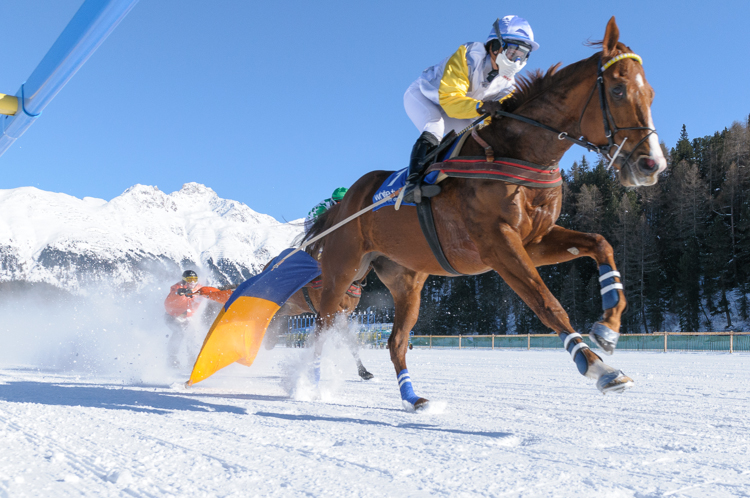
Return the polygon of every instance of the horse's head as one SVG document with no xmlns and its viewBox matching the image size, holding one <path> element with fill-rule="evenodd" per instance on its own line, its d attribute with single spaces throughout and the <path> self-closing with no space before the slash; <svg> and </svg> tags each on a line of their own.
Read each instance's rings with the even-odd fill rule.
<svg viewBox="0 0 750 498">
<path fill-rule="evenodd" d="M 654 126 L 650 109 L 655 93 L 647 81 L 640 59 L 626 46 L 619 42 L 619 30 L 613 16 L 608 23 L 602 44 L 600 78 L 597 86 L 594 90 L 598 95 L 589 103 L 600 102 L 599 110 L 595 105 L 588 106 L 580 128 L 593 143 L 608 143 L 610 156 L 617 156 L 613 164 L 623 185 L 632 187 L 652 185 L 658 181 L 658 176 L 667 166 Z"/>
</svg>

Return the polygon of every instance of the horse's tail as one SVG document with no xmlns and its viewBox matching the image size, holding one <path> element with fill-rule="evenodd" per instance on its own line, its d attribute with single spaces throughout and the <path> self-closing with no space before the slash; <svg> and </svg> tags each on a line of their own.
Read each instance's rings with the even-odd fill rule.
<svg viewBox="0 0 750 498">
<path fill-rule="evenodd" d="M 301 242 L 302 243 L 313 238 L 326 230 L 332 226 L 337 222 L 337 213 L 340 209 L 341 203 L 338 203 L 330 208 L 317 218 L 311 227 L 305 234 Z M 304 250 L 315 258 L 324 245 L 325 237 L 307 246 Z"/>
</svg>

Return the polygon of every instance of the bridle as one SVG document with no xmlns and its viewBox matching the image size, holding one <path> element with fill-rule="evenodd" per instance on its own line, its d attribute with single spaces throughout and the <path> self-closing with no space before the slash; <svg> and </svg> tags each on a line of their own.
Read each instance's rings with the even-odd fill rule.
<svg viewBox="0 0 750 498">
<path fill-rule="evenodd" d="M 632 155 L 656 130 L 646 126 L 636 127 L 628 127 L 618 128 L 612 115 L 606 99 L 604 84 L 604 72 L 615 63 L 621 60 L 628 58 L 633 59 L 642 64 L 641 57 L 633 53 L 623 53 L 614 57 L 604 64 L 600 64 L 595 87 L 599 89 L 600 104 L 603 118 L 603 123 L 606 136 L 608 140 L 607 151 L 605 155 L 610 161 L 607 168 L 611 168 L 615 160 L 619 154 L 627 138 L 626 136 L 618 146 L 613 138 L 619 131 L 630 130 L 650 130 L 635 146 L 624 160 L 624 164 L 628 163 Z M 580 130 L 581 121 L 595 89 L 592 89 L 592 92 L 582 112 L 578 125 L 578 129 Z M 610 158 L 610 153 L 613 147 L 617 148 L 614 154 Z"/>
<path fill-rule="evenodd" d="M 628 58 L 633 59 L 642 64 L 642 58 L 634 53 L 621 53 L 602 65 L 600 61 L 596 82 L 581 113 L 577 128 L 581 130 L 581 122 L 595 91 L 598 89 L 601 110 L 603 118 L 604 131 L 608 141 L 606 145 L 600 146 L 588 141 L 582 136 L 576 138 L 569 136 L 567 132 L 562 132 L 532 119 L 505 111 L 496 111 L 494 114 L 514 119 L 557 134 L 559 140 L 567 140 L 585 148 L 589 151 L 600 154 L 609 160 L 608 169 L 612 167 L 615 160 L 618 156 L 627 138 L 626 136 L 619 145 L 615 141 L 615 136 L 619 131 L 634 130 L 649 130 L 649 133 L 642 138 L 625 158 L 624 163 L 627 164 L 633 154 L 656 130 L 647 126 L 633 127 L 618 127 L 611 113 L 606 97 L 604 81 L 604 72 L 618 61 Z M 483 121 L 489 115 L 484 115 L 477 123 Z M 614 154 L 610 154 L 613 148 L 616 148 Z"/>
</svg>

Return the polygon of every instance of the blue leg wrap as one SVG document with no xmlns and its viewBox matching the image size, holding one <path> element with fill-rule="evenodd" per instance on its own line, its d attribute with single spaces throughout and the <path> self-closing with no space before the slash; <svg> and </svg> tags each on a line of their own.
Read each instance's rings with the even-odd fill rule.
<svg viewBox="0 0 750 498">
<path fill-rule="evenodd" d="M 605 311 L 614 307 L 619 303 L 619 294 L 618 289 L 623 289 L 622 283 L 616 283 L 614 277 L 621 277 L 619 271 L 613 270 L 609 265 L 603 264 L 599 266 L 599 279 L 601 288 L 602 302 L 602 306 Z"/>
<path fill-rule="evenodd" d="M 414 392 L 409 374 L 408 369 L 404 369 L 398 374 L 397 379 L 399 386 L 402 400 L 407 402 L 414 406 L 419 399 Z"/>
<path fill-rule="evenodd" d="M 581 374 L 585 375 L 588 369 L 588 362 L 586 357 L 583 353 L 583 349 L 589 349 L 588 345 L 584 343 L 581 335 L 577 333 L 569 334 L 561 332 L 560 337 L 563 341 L 564 348 L 568 351 Z"/>
</svg>

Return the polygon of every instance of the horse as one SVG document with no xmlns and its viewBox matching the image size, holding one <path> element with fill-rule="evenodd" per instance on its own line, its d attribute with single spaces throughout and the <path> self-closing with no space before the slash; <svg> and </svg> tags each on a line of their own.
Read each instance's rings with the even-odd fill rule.
<svg viewBox="0 0 750 498">
<path fill-rule="evenodd" d="M 308 284 L 291 296 L 277 312 L 269 325 L 264 342 L 266 349 L 272 349 L 277 343 L 283 327 L 282 322 L 287 317 L 311 313 L 316 314 L 321 301 L 321 287 Z M 349 316 L 356 308 L 361 298 L 361 289 L 366 275 L 359 282 L 353 283 L 339 302 L 337 313 Z M 347 340 L 347 345 L 356 362 L 358 374 L 363 380 L 370 380 L 375 376 L 365 368 L 358 353 L 359 344 L 354 340 Z M 270 263 L 264 267 L 263 272 L 269 267 Z"/>
<path fill-rule="evenodd" d="M 437 235 L 445 256 L 456 271 L 467 276 L 495 270 L 549 329 L 557 333 L 581 374 L 595 381 L 601 393 L 621 392 L 635 384 L 628 376 L 605 363 L 572 327 L 567 313 L 545 285 L 536 267 L 561 263 L 585 256 L 595 260 L 600 269 L 604 314 L 591 331 L 591 337 L 606 354 L 613 354 L 626 301 L 610 244 L 601 235 L 572 231 L 555 224 L 561 212 L 562 187 L 534 188 L 500 180 L 453 178 L 441 182 L 442 191 L 431 200 Z M 491 146 L 496 156 L 514 158 L 549 169 L 557 168 L 564 153 L 575 143 L 592 145 L 596 150 L 614 152 L 611 163 L 622 186 L 654 185 L 667 165 L 650 115 L 654 92 L 646 80 L 640 58 L 619 40 L 619 30 L 613 16 L 607 24 L 603 41 L 589 44 L 602 49 L 592 56 L 560 69 L 559 62 L 544 73 L 537 71 L 519 79 L 517 90 L 505 104 L 506 116 L 492 121 L 468 137 L 460 154 L 481 157 Z M 389 206 L 366 213 L 305 248 L 312 255 L 320 255 L 323 285 L 315 333 L 331 327 L 341 299 L 351 282 L 360 278 L 370 265 L 394 297 L 395 315 L 389 348 L 404 406 L 408 411 L 426 408 L 428 400 L 415 394 L 405 359 L 410 330 L 417 321 L 422 287 L 429 275 L 455 276 L 441 265 L 423 236 L 415 207 L 403 206 L 397 210 Z M 327 211 L 307 235 L 309 239 L 371 204 L 375 193 L 393 171 L 372 171 L 356 181 L 340 204 Z"/>
</svg>

